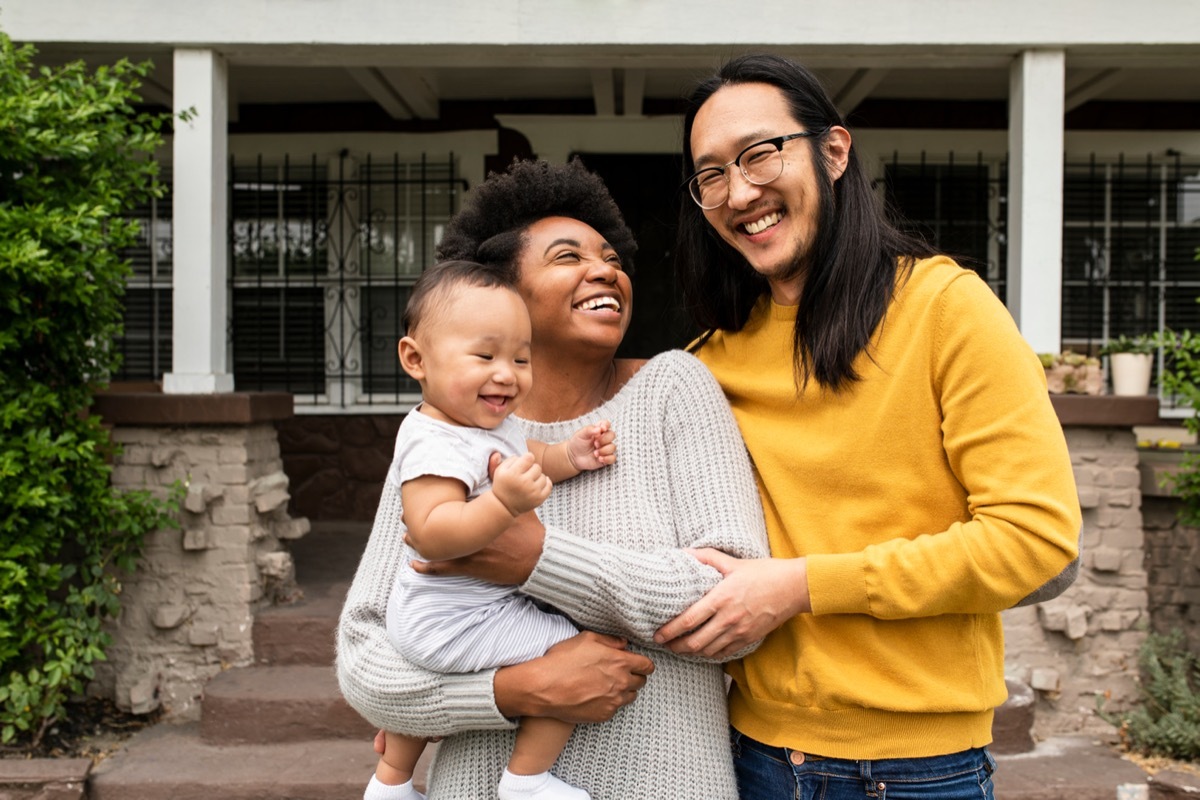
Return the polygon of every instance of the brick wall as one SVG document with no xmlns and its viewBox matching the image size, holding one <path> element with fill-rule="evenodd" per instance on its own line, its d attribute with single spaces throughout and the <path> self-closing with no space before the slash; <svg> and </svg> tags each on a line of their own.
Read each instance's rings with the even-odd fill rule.
<svg viewBox="0 0 1200 800">
<path fill-rule="evenodd" d="M 277 425 L 285 472 L 291 480 L 292 498 L 289 508 L 292 514 L 322 521 L 373 521 L 383 481 L 392 458 L 396 433 L 403 417 L 399 415 L 359 415 L 327 416 L 305 415 L 279 421 Z"/>
<path fill-rule="evenodd" d="M 1200 653 L 1200 530 L 1182 525 L 1177 518 L 1178 500 L 1156 494 L 1145 498 L 1143 513 L 1147 553 L 1146 563 L 1149 581 L 1150 628 L 1159 633 L 1168 633 L 1174 630 L 1183 630 L 1191 652 Z"/>
<path fill-rule="evenodd" d="M 1081 573 L 1075 584 L 1060 597 L 1034 607 L 1005 612 L 1006 672 L 1033 687 L 1037 696 L 1036 732 L 1041 736 L 1073 732 L 1111 732 L 1111 727 L 1094 715 L 1097 697 L 1107 697 L 1107 708 L 1123 708 L 1136 698 L 1136 653 L 1144 638 L 1148 615 L 1138 454 L 1132 430 L 1126 428 L 1070 427 L 1065 428 L 1083 513 Z"/>
<path fill-rule="evenodd" d="M 181 511 L 181 530 L 159 530 L 147 536 L 140 569 L 124 581 L 121 616 L 109 629 L 115 640 L 108 650 L 108 661 L 98 664 L 94 691 L 115 699 L 120 707 L 141 713 L 160 707 L 181 719 L 197 716 L 204 683 L 213 675 L 229 666 L 247 665 L 253 661 L 252 628 L 254 613 L 259 607 L 294 591 L 294 565 L 281 542 L 307 533 L 309 521 L 288 516 L 288 484 L 272 422 L 245 425 L 167 426 L 117 426 L 112 436 L 125 450 L 114 466 L 113 483 L 117 488 L 147 488 L 162 497 L 177 480 L 188 486 Z"/>
</svg>

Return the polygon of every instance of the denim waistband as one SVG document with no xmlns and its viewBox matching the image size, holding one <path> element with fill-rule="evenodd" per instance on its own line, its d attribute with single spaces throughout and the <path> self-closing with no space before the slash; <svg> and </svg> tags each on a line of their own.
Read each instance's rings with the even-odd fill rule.
<svg viewBox="0 0 1200 800">
<path fill-rule="evenodd" d="M 736 753 L 738 748 L 751 749 L 790 765 L 796 770 L 852 778 L 866 777 L 873 780 L 890 782 L 925 781 L 974 772 L 982 767 L 990 775 L 995 769 L 995 761 L 986 748 L 974 748 L 950 754 L 913 758 L 857 760 L 825 757 L 819 754 L 804 752 L 802 762 L 798 765 L 792 755 L 801 751 L 765 744 L 731 728 L 732 741 Z"/>
</svg>

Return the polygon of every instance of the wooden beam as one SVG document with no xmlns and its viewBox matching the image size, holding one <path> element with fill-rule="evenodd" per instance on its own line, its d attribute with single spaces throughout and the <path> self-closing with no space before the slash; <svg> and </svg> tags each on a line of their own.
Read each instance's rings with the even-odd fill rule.
<svg viewBox="0 0 1200 800">
<path fill-rule="evenodd" d="M 378 70 L 381 76 L 388 84 L 393 92 L 410 110 L 417 119 L 437 119 L 440 113 L 439 99 L 429 79 L 420 70 L 385 67 Z"/>
<path fill-rule="evenodd" d="M 865 68 L 856 70 L 841 88 L 837 92 L 833 100 L 843 117 L 849 115 L 876 87 L 887 75 L 890 70 L 878 68 Z"/>
<path fill-rule="evenodd" d="M 643 115 L 643 105 L 645 90 L 646 71 L 642 69 L 626 68 L 624 72 L 624 79 L 622 113 L 623 116 L 639 117 Z"/>
<path fill-rule="evenodd" d="M 591 70 L 593 93 L 596 116 L 615 116 L 615 91 L 614 70 L 610 68 L 599 68 Z"/>
<path fill-rule="evenodd" d="M 142 77 L 140 86 L 138 92 L 142 98 L 146 102 L 164 106 L 169 109 L 173 109 L 173 94 L 171 89 L 166 87 L 149 77 Z"/>
<path fill-rule="evenodd" d="M 1067 90 L 1065 100 L 1064 113 L 1072 110 L 1095 98 L 1120 82 L 1125 77 L 1125 73 L 1120 69 L 1113 68 L 1096 70 L 1082 79 L 1075 82 L 1073 87 Z"/>
<path fill-rule="evenodd" d="M 348 67 L 347 71 L 371 97 L 378 104 L 394 119 L 401 120 L 413 119 L 413 113 L 378 70 L 372 67 Z"/>
</svg>

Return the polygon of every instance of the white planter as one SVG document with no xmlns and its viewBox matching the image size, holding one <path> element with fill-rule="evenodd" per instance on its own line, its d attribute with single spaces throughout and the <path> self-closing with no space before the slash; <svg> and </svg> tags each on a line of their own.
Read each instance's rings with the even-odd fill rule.
<svg viewBox="0 0 1200 800">
<path fill-rule="evenodd" d="M 1121 396 L 1141 396 L 1148 394 L 1153 360 L 1153 355 L 1140 353 L 1112 353 L 1109 361 L 1113 394 Z"/>
</svg>

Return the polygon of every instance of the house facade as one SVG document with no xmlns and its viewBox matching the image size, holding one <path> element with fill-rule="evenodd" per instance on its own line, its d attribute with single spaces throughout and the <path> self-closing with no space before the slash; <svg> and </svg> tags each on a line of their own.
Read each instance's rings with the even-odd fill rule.
<svg viewBox="0 0 1200 800">
<path fill-rule="evenodd" d="M 297 417 L 278 423 L 295 514 L 369 519 L 372 489 L 386 469 L 388 434 L 418 396 L 393 355 L 409 287 L 431 259 L 445 223 L 484 176 L 518 157 L 578 158 L 605 177 L 639 240 L 634 321 L 625 352 L 643 356 L 685 343 L 692 333 L 674 298 L 671 253 L 680 182 L 680 99 L 691 84 L 737 53 L 765 50 L 794 57 L 818 72 L 846 119 L 879 191 L 918 231 L 980 272 L 1006 304 L 1035 351 L 1092 350 L 1118 334 L 1200 326 L 1200 6 L 1192 0 L 1036 2 L 1032 0 L 870 0 L 840 4 L 669 2 L 662 0 L 446 0 L 435 5 L 401 0 L 214 0 L 188 5 L 132 0 L 8 0 L 0 6 L 0 25 L 15 41 L 35 43 L 45 63 L 151 59 L 156 67 L 141 92 L 149 105 L 185 112 L 160 159 L 169 194 L 141 210 L 144 234 L 130 287 L 121 382 L 155 382 L 164 395 L 188 398 L 254 392 L 288 393 Z M 1127 653 L 1145 608 L 1145 571 L 1129 554 L 1142 546 L 1136 459 L 1129 425 L 1111 419 L 1070 436 L 1095 545 L 1110 548 L 1075 600 L 1013 618 L 1009 667 L 1040 690 L 1060 729 L 1088 727 L 1087 713 L 1059 699 L 1104 691 L 1112 674 L 1120 697 L 1133 693 L 1132 664 L 1107 663 L 1099 653 L 1111 645 Z M 212 498 L 200 491 L 189 510 L 204 515 Z M 1096 659 L 1079 661 L 1090 635 Z M 228 648 L 221 661 L 247 657 Z"/>
</svg>

